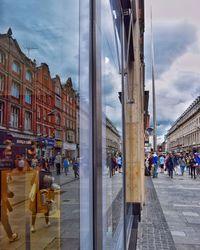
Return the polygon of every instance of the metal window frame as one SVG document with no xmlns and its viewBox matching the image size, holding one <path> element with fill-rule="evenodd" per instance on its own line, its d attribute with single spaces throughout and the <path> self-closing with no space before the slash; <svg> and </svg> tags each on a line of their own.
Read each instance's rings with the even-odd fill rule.
<svg viewBox="0 0 200 250">
<path fill-rule="evenodd" d="M 100 27 L 101 17 L 100 6 L 101 1 L 97 0 L 90 0 L 90 39 L 91 45 L 90 62 L 90 86 L 92 105 L 92 154 L 93 174 L 93 249 L 98 250 L 103 250 L 103 226 L 102 195 L 102 106 L 101 75 L 101 58 L 100 35 L 98 29 Z"/>
</svg>

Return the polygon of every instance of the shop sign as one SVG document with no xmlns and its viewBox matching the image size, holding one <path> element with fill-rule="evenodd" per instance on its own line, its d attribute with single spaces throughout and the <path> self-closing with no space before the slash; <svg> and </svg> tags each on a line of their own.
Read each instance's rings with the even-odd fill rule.
<svg viewBox="0 0 200 250">
<path fill-rule="evenodd" d="M 55 147 L 60 147 L 60 149 L 63 145 L 63 142 L 59 140 L 56 140 L 55 143 Z"/>
<path fill-rule="evenodd" d="M 55 147 L 53 146 L 55 146 L 55 142 L 54 139 L 50 139 L 44 138 L 39 137 L 38 139 L 37 137 L 37 142 L 39 142 L 41 146 Z"/>
<path fill-rule="evenodd" d="M 31 145 L 31 140 L 30 140 L 16 139 L 16 143 L 19 144 L 27 145 Z"/>
<path fill-rule="evenodd" d="M 68 150 L 76 150 L 76 144 L 72 144 L 68 143 L 65 142 L 63 145 L 63 149 Z"/>
<path fill-rule="evenodd" d="M 48 139 L 47 141 L 46 139 L 46 145 L 50 147 L 54 147 L 55 143 L 56 142 L 52 139 Z"/>
</svg>

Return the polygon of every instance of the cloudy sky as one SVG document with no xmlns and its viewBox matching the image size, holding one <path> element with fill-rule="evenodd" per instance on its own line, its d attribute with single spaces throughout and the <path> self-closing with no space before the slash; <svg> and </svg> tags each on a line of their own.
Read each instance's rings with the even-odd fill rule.
<svg viewBox="0 0 200 250">
<path fill-rule="evenodd" d="M 81 23 L 81 35 L 79 35 L 79 0 L 68 1 L 64 0 L 54 1 L 56 0 L 17 0 L 0 0 L 0 33 L 6 33 L 10 26 L 13 32 L 13 36 L 18 42 L 23 52 L 32 59 L 36 59 L 37 65 L 43 62 L 47 63 L 50 69 L 52 78 L 57 74 L 61 77 L 62 84 L 66 81 L 68 77 L 71 77 L 75 88 L 81 90 L 82 97 L 84 95 L 86 100 L 88 93 L 87 89 L 88 83 L 88 66 L 87 62 L 89 53 L 88 42 L 88 23 L 87 6 L 81 6 L 81 13 L 80 17 Z M 121 105 L 118 96 L 118 92 L 121 91 L 121 84 L 115 39 L 113 24 L 112 14 L 109 1 L 102 1 L 101 10 L 102 8 L 101 39 L 102 45 L 101 50 L 102 56 L 102 60 L 101 64 L 102 68 L 103 106 L 104 112 L 121 132 Z M 81 71 L 81 78 L 79 78 L 79 68 Z M 79 41 L 81 41 L 81 48 L 79 48 Z M 81 49 L 81 57 L 78 56 Z M 84 5 L 86 1 L 80 4 Z M 81 81 L 81 89 L 79 85 Z"/>
<path fill-rule="evenodd" d="M 0 0 L 0 33 L 6 33 L 9 27 L 11 27 L 13 32 L 13 36 L 18 42 L 23 52 L 31 58 L 35 58 L 38 65 L 43 62 L 48 63 L 53 78 L 56 74 L 60 75 L 63 84 L 67 79 L 67 77 L 71 77 L 76 88 L 78 84 L 78 73 L 79 34 L 78 32 L 79 28 L 78 24 L 79 20 L 79 8 L 78 4 L 79 0 L 68 1 L 60 0 L 62 1 L 46 0 L 18 0 L 17 2 L 14 0 Z M 28 55 L 28 48 L 35 48 L 30 50 Z"/>
<path fill-rule="evenodd" d="M 153 20 L 153 32 L 154 40 L 155 62 L 155 74 L 157 110 L 157 123 L 161 125 L 157 127 L 159 136 L 158 140 L 160 143 L 163 139 L 163 136 L 174 122 L 195 99 L 200 93 L 200 17 L 199 10 L 200 4 L 199 0 L 152 0 Z M 146 14 L 145 41 L 146 84 L 146 89 L 151 90 L 151 48 L 150 15 L 150 0 L 147 0 L 145 8 Z M 150 99 L 150 112 L 152 115 L 152 103 Z"/>
<path fill-rule="evenodd" d="M 159 141 L 162 141 L 167 131 L 173 123 L 193 101 L 200 94 L 200 20 L 199 9 L 200 5 L 199 0 L 151 0 L 153 8 L 153 24 L 155 55 L 155 69 L 156 85 L 157 107 L 157 117 Z M 79 39 L 86 44 L 88 37 L 79 37 L 79 0 L 70 1 L 38 0 L 18 0 L 17 5 L 15 0 L 1 0 L 0 7 L 0 33 L 5 33 L 10 26 L 13 31 L 13 37 L 16 38 L 23 51 L 27 54 L 28 52 L 27 47 L 37 48 L 30 51 L 29 55 L 32 59 L 36 58 L 38 64 L 45 62 L 49 65 L 52 77 L 59 74 L 63 83 L 70 77 L 71 77 L 75 87 L 78 88 L 79 82 Z M 120 79 L 113 27 L 108 1 L 102 1 L 102 65 L 104 100 L 105 112 L 115 124 L 120 131 L 121 124 L 121 114 L 120 105 L 118 97 L 118 91 L 120 91 Z M 145 52 L 146 74 L 146 89 L 151 90 L 151 58 L 150 15 L 150 0 L 145 0 L 145 6 L 146 20 L 145 27 Z M 82 20 L 87 20 L 88 17 L 81 16 Z M 86 45 L 85 55 L 89 53 Z M 150 99 L 150 113 L 152 104 Z"/>
</svg>

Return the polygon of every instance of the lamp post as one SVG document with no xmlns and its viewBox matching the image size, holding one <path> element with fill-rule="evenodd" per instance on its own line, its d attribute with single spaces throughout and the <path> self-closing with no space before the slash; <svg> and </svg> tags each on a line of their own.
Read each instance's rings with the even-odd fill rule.
<svg viewBox="0 0 200 250">
<path fill-rule="evenodd" d="M 156 105 L 155 88 L 155 79 L 154 62 L 154 47 L 153 34 L 152 17 L 152 3 L 151 5 L 151 44 L 152 60 L 152 94 L 153 110 L 153 145 L 154 153 L 157 149 L 157 135 L 156 118 Z"/>
</svg>

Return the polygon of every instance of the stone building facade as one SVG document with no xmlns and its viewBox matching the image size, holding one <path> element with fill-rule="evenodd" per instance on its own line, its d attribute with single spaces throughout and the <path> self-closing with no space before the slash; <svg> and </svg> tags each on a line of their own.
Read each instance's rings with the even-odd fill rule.
<svg viewBox="0 0 200 250">
<path fill-rule="evenodd" d="M 195 100 L 185 111 L 175 122 L 171 128 L 169 130 L 166 136 L 167 146 L 167 150 L 170 151 L 180 152 L 183 151 L 191 151 L 196 150 L 200 151 L 200 96 L 198 96 Z"/>
</svg>

